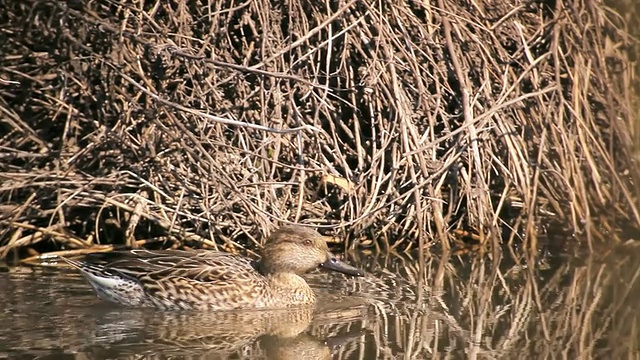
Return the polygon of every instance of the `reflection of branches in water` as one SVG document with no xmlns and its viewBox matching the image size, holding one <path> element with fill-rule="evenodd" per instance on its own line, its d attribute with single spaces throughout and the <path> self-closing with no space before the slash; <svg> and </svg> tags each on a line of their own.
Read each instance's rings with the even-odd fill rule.
<svg viewBox="0 0 640 360">
<path fill-rule="evenodd" d="M 434 279 L 441 264 L 449 270 L 445 272 L 449 285 L 458 282 L 450 265 L 435 258 L 430 259 L 422 276 L 416 259 L 391 254 L 387 256 L 362 258 L 360 266 L 365 267 L 370 275 L 366 277 L 343 282 L 331 281 L 326 277 L 310 275 L 309 280 L 313 287 L 330 288 L 339 288 L 341 292 L 353 298 L 357 298 L 370 305 L 370 314 L 367 320 L 366 328 L 370 331 L 366 336 L 366 346 L 355 344 L 349 344 L 342 354 L 344 358 L 392 358 L 401 354 L 414 358 L 421 358 L 444 346 L 440 344 L 459 344 L 452 351 L 467 343 L 469 335 L 457 323 L 457 319 L 447 312 L 447 308 L 442 301 L 443 296 L 432 296 L 432 286 L 427 286 L 429 279 Z M 323 335 L 338 333 L 340 329 L 336 328 L 332 331 Z"/>
<path fill-rule="evenodd" d="M 102 305 L 83 281 L 36 276 L 38 292 L 0 282 L 0 289 L 11 290 L 3 295 L 11 313 L 31 314 L 35 300 L 51 299 L 43 311 L 49 311 L 31 318 L 25 316 L 11 318 L 12 326 L 31 330 L 10 334 L 7 338 L 13 344 L 23 344 L 21 350 L 60 348 L 80 352 L 134 357 L 143 354 L 190 356 L 263 358 L 270 355 L 308 350 L 308 354 L 326 353 L 325 341 L 348 339 L 330 348 L 336 359 L 405 358 L 429 358 L 436 354 L 453 358 L 545 358 L 564 353 L 567 358 L 622 358 L 629 353 L 638 355 L 637 326 L 640 322 L 636 304 L 640 291 L 638 283 L 640 258 L 638 250 L 627 247 L 592 258 L 581 257 L 551 258 L 549 270 L 532 269 L 503 262 L 496 267 L 490 262 L 466 258 L 426 259 L 422 275 L 415 259 L 393 255 L 361 258 L 368 277 L 355 279 L 320 273 L 309 274 L 309 282 L 317 290 L 320 300 L 314 312 L 245 312 L 220 314 L 160 312 L 113 307 L 106 310 L 90 306 L 91 314 L 79 313 L 90 300 Z M 41 319 L 55 317 L 56 332 L 48 328 L 32 329 L 41 325 Z M 69 307 L 70 298 L 83 306 Z M 66 284 L 64 290 L 55 284 L 61 280 Z"/>
<path fill-rule="evenodd" d="M 536 346 L 532 343 L 524 342 L 517 346 L 529 348 L 542 356 L 557 353 L 578 354 L 586 358 L 603 356 L 607 358 L 619 358 L 626 357 L 631 353 L 638 354 L 637 329 L 640 319 L 636 305 L 640 289 L 638 281 L 638 270 L 640 262 L 638 250 L 624 246 L 602 256 L 583 259 L 572 259 L 558 268 L 548 282 L 541 287 L 540 292 L 542 304 L 537 323 L 528 330 L 541 339 L 552 339 L 547 346 Z"/>
<path fill-rule="evenodd" d="M 422 283 L 427 285 L 424 300 L 419 300 L 418 291 L 420 276 L 416 263 L 400 259 L 363 259 L 367 270 L 374 274 L 353 284 L 348 282 L 342 291 L 361 298 L 372 305 L 367 327 L 370 331 L 366 337 L 367 345 L 349 344 L 342 358 L 391 358 L 404 355 L 414 358 L 423 358 L 437 353 L 458 358 L 543 358 L 565 353 L 568 358 L 580 357 L 589 358 L 596 357 L 621 358 L 630 353 L 638 354 L 637 329 L 640 319 L 635 300 L 640 294 L 639 277 L 640 253 L 627 249 L 604 256 L 581 259 L 568 257 L 551 259 L 554 263 L 549 270 L 530 269 L 525 266 L 496 266 L 482 260 L 474 260 L 454 266 L 447 265 L 440 292 L 434 292 L 432 284 L 439 281 L 433 277 L 442 263 L 438 258 L 426 261 Z M 390 272 L 391 267 L 397 271 L 398 264 L 408 264 L 402 271 Z"/>
</svg>

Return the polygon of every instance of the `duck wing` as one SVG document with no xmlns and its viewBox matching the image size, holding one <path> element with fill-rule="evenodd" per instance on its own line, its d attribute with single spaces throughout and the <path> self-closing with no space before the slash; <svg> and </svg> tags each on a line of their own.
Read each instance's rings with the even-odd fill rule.
<svg viewBox="0 0 640 360">
<path fill-rule="evenodd" d="M 254 268 L 250 259 L 227 253 L 210 251 L 148 250 L 136 250 L 89 254 L 86 258 L 85 263 L 103 268 L 106 272 L 114 273 L 137 282 L 155 306 L 163 308 L 202 309 L 222 310 L 256 306 L 256 302 L 267 298 L 268 284 L 265 278 Z"/>
<path fill-rule="evenodd" d="M 209 251 L 157 250 L 141 250 L 117 251 L 102 253 L 94 253 L 86 255 L 84 262 L 91 265 L 100 266 L 107 270 L 113 271 L 134 279 L 139 279 L 150 274 L 165 275 L 173 274 L 180 276 L 202 280 L 213 277 L 217 274 L 224 275 L 228 273 L 229 268 L 235 269 L 239 272 L 256 272 L 250 259 L 228 253 Z"/>
</svg>

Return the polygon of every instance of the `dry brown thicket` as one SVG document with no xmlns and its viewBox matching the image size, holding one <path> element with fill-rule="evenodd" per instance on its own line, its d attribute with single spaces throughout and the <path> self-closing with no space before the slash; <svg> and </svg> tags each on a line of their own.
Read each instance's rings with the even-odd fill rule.
<svg viewBox="0 0 640 360">
<path fill-rule="evenodd" d="M 339 229 L 351 245 L 407 248 L 434 243 L 448 249 L 452 229 L 469 229 L 490 245 L 518 240 L 535 249 L 536 235 L 550 227 L 585 235 L 589 242 L 614 240 L 620 226 L 635 228 L 640 222 L 634 191 L 630 81 L 635 77 L 627 53 L 634 40 L 625 33 L 623 19 L 597 1 L 387 1 L 302 1 L 116 2 L 107 0 L 73 2 L 25 0 L 4 2 L 0 23 L 0 259 L 10 254 L 19 258 L 53 250 L 76 251 L 124 243 L 129 246 L 224 246 L 227 250 L 256 244 L 275 224 L 298 222 Z"/>
</svg>

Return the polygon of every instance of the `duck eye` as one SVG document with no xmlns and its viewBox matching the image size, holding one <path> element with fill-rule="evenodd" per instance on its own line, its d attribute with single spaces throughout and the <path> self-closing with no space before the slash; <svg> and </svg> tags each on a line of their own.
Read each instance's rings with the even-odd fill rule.
<svg viewBox="0 0 640 360">
<path fill-rule="evenodd" d="M 303 241 L 303 245 L 307 246 L 311 246 L 312 245 L 312 241 L 310 239 L 306 239 Z"/>
</svg>

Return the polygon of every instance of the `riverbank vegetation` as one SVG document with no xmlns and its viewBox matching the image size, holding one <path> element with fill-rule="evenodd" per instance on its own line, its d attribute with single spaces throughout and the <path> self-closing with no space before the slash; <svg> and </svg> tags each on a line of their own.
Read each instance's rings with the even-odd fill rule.
<svg viewBox="0 0 640 360">
<path fill-rule="evenodd" d="M 625 32 L 623 19 L 596 0 L 568 2 L 501 0 L 481 3 L 440 0 L 425 2 L 346 1 L 330 2 L 211 1 L 207 4 L 176 2 L 118 3 L 104 0 L 89 2 L 20 1 L 7 3 L 0 17 L 3 28 L 0 55 L 0 257 L 28 258 L 52 251 L 71 253 L 124 247 L 166 247 L 253 248 L 277 223 L 298 222 L 317 225 L 346 239 L 344 246 L 399 251 L 436 245 L 445 249 L 471 243 L 488 250 L 515 243 L 537 250 L 537 238 L 551 227 L 554 233 L 577 234 L 590 246 L 598 242 L 618 242 L 639 225 L 634 144 L 638 125 L 632 121 L 634 68 L 629 56 L 634 40 Z"/>
</svg>

